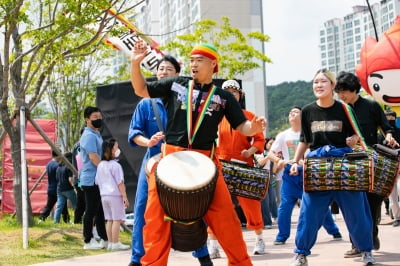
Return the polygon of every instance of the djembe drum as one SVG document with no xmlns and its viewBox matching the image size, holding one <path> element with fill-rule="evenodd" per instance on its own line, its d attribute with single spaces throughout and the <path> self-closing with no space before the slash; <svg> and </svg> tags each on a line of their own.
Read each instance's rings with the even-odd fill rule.
<svg viewBox="0 0 400 266">
<path fill-rule="evenodd" d="M 191 251 L 199 248 L 204 245 L 207 240 L 207 235 L 206 226 L 202 218 L 206 213 L 213 198 L 216 183 L 218 175 L 217 167 L 211 159 L 200 153 L 193 151 L 179 151 L 167 155 L 161 159 L 156 167 L 155 174 L 158 193 L 161 205 L 171 221 L 172 248 L 182 251 Z"/>
<path fill-rule="evenodd" d="M 149 158 L 147 162 L 146 161 L 145 170 L 144 168 L 147 177 L 149 177 L 150 173 L 154 170 L 153 169 L 160 160 L 161 158 L 161 153 L 159 153 Z"/>
</svg>

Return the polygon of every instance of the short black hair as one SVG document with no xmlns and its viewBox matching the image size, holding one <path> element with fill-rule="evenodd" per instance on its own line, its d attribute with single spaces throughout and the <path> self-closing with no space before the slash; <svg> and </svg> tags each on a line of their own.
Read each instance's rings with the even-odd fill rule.
<svg viewBox="0 0 400 266">
<path fill-rule="evenodd" d="M 338 75 L 336 81 L 337 79 L 337 82 L 335 88 L 335 92 L 346 91 L 354 92 L 359 93 L 361 86 L 360 81 L 358 77 L 352 73 L 343 71 L 341 71 Z"/>
<path fill-rule="evenodd" d="M 165 62 L 170 62 L 174 67 L 177 73 L 180 73 L 181 67 L 177 60 L 172 56 L 168 55 L 165 55 L 164 57 L 160 59 L 157 65 L 157 71 L 161 63 L 167 61 Z"/>
<path fill-rule="evenodd" d="M 297 109 L 301 111 L 302 109 L 300 106 L 296 105 L 292 106 L 293 107 L 289 110 L 296 109 Z"/>
<path fill-rule="evenodd" d="M 101 112 L 101 110 L 97 107 L 89 106 L 85 108 L 84 113 L 84 118 L 89 118 L 92 113 L 97 112 Z"/>
</svg>

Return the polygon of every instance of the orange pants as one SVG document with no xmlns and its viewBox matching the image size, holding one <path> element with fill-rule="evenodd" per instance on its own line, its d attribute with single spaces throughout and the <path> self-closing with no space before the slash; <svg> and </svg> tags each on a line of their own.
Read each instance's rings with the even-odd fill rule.
<svg viewBox="0 0 400 266">
<path fill-rule="evenodd" d="M 214 159 L 219 172 L 213 199 L 207 212 L 204 218 L 205 221 L 215 234 L 221 246 L 224 250 L 228 258 L 228 265 L 239 265 L 241 266 L 252 265 L 244 240 L 239 220 L 231 202 L 230 194 L 227 188 L 221 172 L 221 166 L 218 161 Z M 141 260 L 141 265 L 150 265 L 165 266 L 168 262 L 168 258 L 171 247 L 171 239 L 170 222 L 164 220 L 165 213 L 160 203 L 157 191 L 154 172 L 149 175 L 148 186 L 148 199 L 145 214 L 145 225 L 143 231 L 145 254 Z M 184 148 L 170 145 L 165 145 L 165 155 L 177 151 L 185 150 Z M 196 150 L 208 156 L 210 155 L 210 151 Z"/>
<path fill-rule="evenodd" d="M 239 196 L 237 198 L 246 218 L 247 222 L 246 228 L 254 230 L 261 229 L 264 227 L 263 217 L 262 219 L 261 201 L 260 201 Z"/>
</svg>

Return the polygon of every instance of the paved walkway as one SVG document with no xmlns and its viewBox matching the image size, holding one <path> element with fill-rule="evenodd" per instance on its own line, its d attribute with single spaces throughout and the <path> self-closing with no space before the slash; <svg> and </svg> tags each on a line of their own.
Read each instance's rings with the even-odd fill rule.
<svg viewBox="0 0 400 266">
<path fill-rule="evenodd" d="M 351 265 L 363 265 L 360 258 L 344 258 L 342 254 L 352 246 L 349 241 L 348 232 L 343 220 L 340 215 L 336 221 L 343 236 L 343 241 L 335 241 L 322 228 L 319 233 L 317 242 L 312 250 L 312 254 L 307 258 L 310 266 L 323 266 L 338 265 L 342 266 Z M 267 253 L 263 255 L 251 256 L 254 266 L 289 266 L 293 258 L 294 239 L 296 223 L 293 223 L 291 235 L 286 244 L 281 246 L 274 246 L 273 241 L 277 233 L 276 225 L 271 229 L 264 229 L 264 237 L 267 247 Z M 385 266 L 400 266 L 400 227 L 393 227 L 391 224 L 392 220 L 384 214 L 382 214 L 382 220 L 379 227 L 380 233 L 381 247 L 379 251 L 374 251 L 373 253 L 377 261 L 376 265 Z M 122 265 L 127 266 L 130 259 L 130 251 L 121 251 L 117 252 L 106 252 L 103 254 L 44 263 L 34 265 L 39 266 L 62 266 L 67 265 L 96 266 L 113 266 Z M 190 253 L 171 251 L 168 265 L 177 266 L 199 266 L 198 261 L 192 257 Z M 253 231 L 243 230 L 244 237 L 248 246 L 249 255 L 252 251 L 255 243 L 255 237 Z M 221 248 L 221 254 L 222 258 L 213 260 L 215 266 L 227 265 L 226 257 Z M 298 208 L 295 208 L 293 220 L 297 222 Z"/>
</svg>

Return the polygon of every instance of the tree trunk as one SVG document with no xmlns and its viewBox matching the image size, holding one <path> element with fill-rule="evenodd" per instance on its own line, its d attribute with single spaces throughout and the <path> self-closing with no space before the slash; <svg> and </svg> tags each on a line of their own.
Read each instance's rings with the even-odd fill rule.
<svg viewBox="0 0 400 266">
<path fill-rule="evenodd" d="M 12 153 L 13 166 L 14 170 L 13 192 L 14 196 L 15 210 L 17 217 L 18 224 L 22 225 L 22 184 L 21 151 L 21 143 L 19 123 L 20 118 L 18 114 L 17 118 L 17 122 L 14 128 L 14 130 L 10 130 L 10 132 L 14 132 L 10 135 L 11 149 L 13 151 L 17 151 Z M 29 225 L 33 225 L 33 217 L 31 205 L 29 196 L 27 197 L 28 201 L 28 219 Z"/>
</svg>

